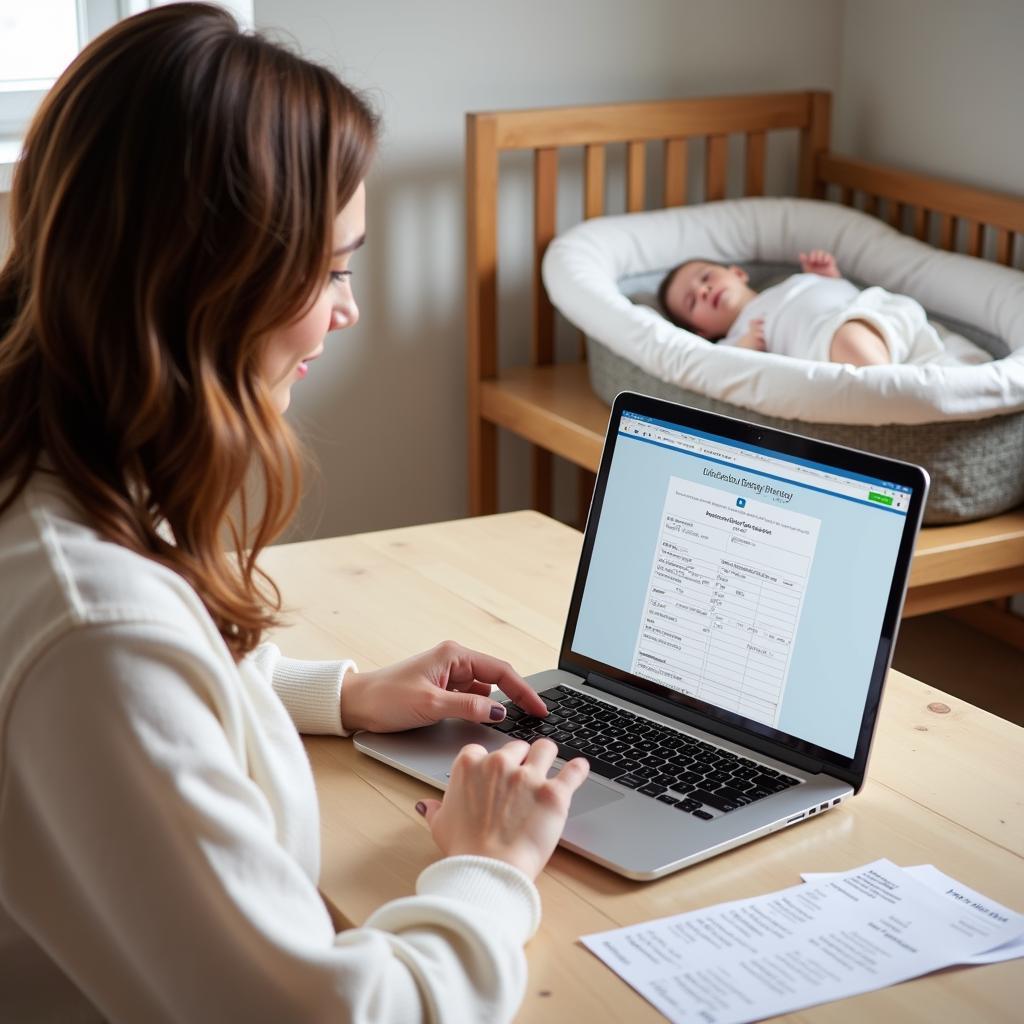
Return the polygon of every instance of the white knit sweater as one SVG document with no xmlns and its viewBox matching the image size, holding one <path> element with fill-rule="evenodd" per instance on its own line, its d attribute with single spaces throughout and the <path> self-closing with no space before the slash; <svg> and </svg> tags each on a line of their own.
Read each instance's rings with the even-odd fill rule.
<svg viewBox="0 0 1024 1024">
<path fill-rule="evenodd" d="M 0 1021 L 250 1022 L 361 1021 L 507 1021 L 523 996 L 526 969 L 522 945 L 538 927 L 540 908 L 535 887 L 518 869 L 488 858 L 458 857 L 440 860 L 421 874 L 415 894 L 382 906 L 361 928 L 336 934 L 316 888 L 319 869 L 319 818 L 312 774 L 296 730 L 344 735 L 339 709 L 342 678 L 351 662 L 295 662 L 267 644 L 236 666 L 198 596 L 179 575 L 97 536 L 52 476 L 39 474 L 0 521 Z"/>
</svg>

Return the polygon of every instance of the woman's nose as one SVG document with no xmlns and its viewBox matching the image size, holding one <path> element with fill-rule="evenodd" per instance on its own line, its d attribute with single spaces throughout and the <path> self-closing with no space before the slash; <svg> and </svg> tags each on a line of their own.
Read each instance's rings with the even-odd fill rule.
<svg viewBox="0 0 1024 1024">
<path fill-rule="evenodd" d="M 331 326 L 331 330 L 339 330 L 354 326 L 359 321 L 359 310 L 354 298 L 350 299 L 334 307 L 332 314 Z"/>
</svg>

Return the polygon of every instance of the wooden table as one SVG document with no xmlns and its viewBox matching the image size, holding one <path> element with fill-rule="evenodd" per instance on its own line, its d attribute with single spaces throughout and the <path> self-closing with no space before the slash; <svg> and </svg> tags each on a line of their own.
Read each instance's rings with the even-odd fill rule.
<svg viewBox="0 0 1024 1024">
<path fill-rule="evenodd" d="M 900 864 L 933 863 L 946 873 L 1019 910 L 1024 910 L 1024 730 L 896 672 L 890 675 L 867 787 L 845 807 L 656 882 L 631 882 L 559 849 L 539 881 L 545 921 L 528 948 L 530 980 L 520 1022 L 655 1022 L 665 1019 L 576 941 L 583 934 L 775 890 L 797 883 L 801 871 L 841 870 L 885 856 Z M 274 637 L 288 655 L 312 658 L 354 657 L 362 668 L 380 667 L 449 637 L 508 659 L 524 674 L 554 666 L 581 543 L 579 532 L 533 512 L 522 512 L 282 546 L 266 551 L 262 563 L 281 586 L 292 623 Z M 355 751 L 349 742 L 331 738 L 307 739 L 320 796 L 324 853 L 321 888 L 340 926 L 360 924 L 382 902 L 411 893 L 417 875 L 438 853 L 413 806 L 430 788 Z M 1024 965 L 1020 962 L 952 970 L 792 1015 L 800 1021 L 1017 1021 L 1024 1001 Z"/>
</svg>

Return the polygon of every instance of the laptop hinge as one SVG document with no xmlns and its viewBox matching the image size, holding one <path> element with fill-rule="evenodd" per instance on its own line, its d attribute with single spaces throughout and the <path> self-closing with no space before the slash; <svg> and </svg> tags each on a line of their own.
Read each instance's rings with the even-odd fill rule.
<svg viewBox="0 0 1024 1024">
<path fill-rule="evenodd" d="M 636 704 L 685 724 L 690 725 L 729 741 L 741 745 L 810 773 L 819 773 L 830 770 L 820 761 L 795 752 L 780 745 L 707 718 L 667 700 L 625 685 L 590 671 L 586 676 L 586 685 Z"/>
</svg>

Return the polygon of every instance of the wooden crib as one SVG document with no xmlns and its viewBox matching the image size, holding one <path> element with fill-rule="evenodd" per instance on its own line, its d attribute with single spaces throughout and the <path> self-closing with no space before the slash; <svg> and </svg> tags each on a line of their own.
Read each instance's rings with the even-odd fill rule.
<svg viewBox="0 0 1024 1024">
<path fill-rule="evenodd" d="M 493 513 L 498 507 L 498 427 L 532 443 L 532 498 L 535 509 L 551 514 L 553 458 L 557 456 L 580 467 L 579 522 L 586 514 L 609 411 L 590 389 L 582 343 L 577 360 L 555 362 L 555 313 L 541 284 L 540 261 L 556 230 L 560 150 L 583 148 L 580 219 L 604 214 L 609 146 L 624 146 L 626 211 L 685 204 L 689 149 L 703 149 L 704 200 L 726 199 L 730 135 L 743 138 L 743 195 L 765 194 L 767 140 L 774 131 L 799 131 L 796 179 L 783 193 L 838 201 L 881 217 L 898 229 L 944 248 L 1019 266 L 1017 237 L 1024 233 L 1024 199 L 840 156 L 829 151 L 831 94 L 812 91 L 467 114 L 466 133 L 469 498 L 471 514 Z M 980 522 L 923 529 L 917 548 L 905 615 L 961 607 L 1024 591 L 1024 512 L 1024 507 Z M 498 214 L 500 154 L 513 150 L 533 151 L 532 314 L 529 364 L 499 369 L 498 310 Z M 976 624 L 1006 633 L 1024 645 L 1019 621 L 990 606 L 982 613 L 971 611 Z M 663 194 L 646 196 L 647 160 L 652 151 L 662 162 Z"/>
</svg>

